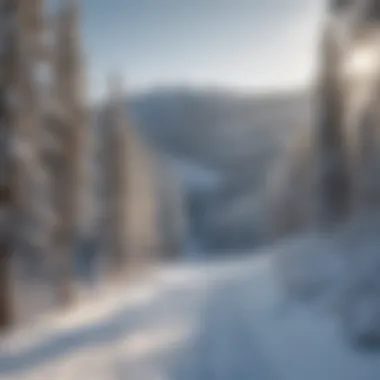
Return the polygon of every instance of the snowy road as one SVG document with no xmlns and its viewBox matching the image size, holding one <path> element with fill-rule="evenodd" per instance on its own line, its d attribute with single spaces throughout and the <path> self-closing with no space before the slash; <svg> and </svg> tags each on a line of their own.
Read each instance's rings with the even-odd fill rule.
<svg viewBox="0 0 380 380">
<path fill-rule="evenodd" d="M 88 305 L 63 316 L 53 317 L 33 328 L 29 328 L 1 341 L 0 352 L 0 379 L 108 380 L 244 380 L 248 379 L 271 380 L 325 379 L 338 380 L 376 380 L 380 371 L 380 356 L 360 354 L 350 350 L 339 334 L 332 318 L 283 300 L 274 280 L 270 256 L 242 258 L 229 262 L 178 265 L 161 270 L 152 281 Z"/>
</svg>

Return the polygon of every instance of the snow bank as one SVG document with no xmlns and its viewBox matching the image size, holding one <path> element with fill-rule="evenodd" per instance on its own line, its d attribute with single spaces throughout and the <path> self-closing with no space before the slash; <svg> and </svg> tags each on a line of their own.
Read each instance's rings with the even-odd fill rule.
<svg viewBox="0 0 380 380">
<path fill-rule="evenodd" d="M 275 260 L 276 276 L 286 296 L 304 302 L 308 302 L 326 308 L 337 316 L 340 322 L 340 327 L 351 342 L 362 348 L 380 348 L 380 232 L 378 218 L 367 217 L 363 219 L 358 218 L 345 225 L 337 232 L 331 235 L 314 233 L 305 234 L 282 243 L 277 250 L 277 256 Z"/>
<path fill-rule="evenodd" d="M 312 300 L 325 299 L 317 294 L 327 295 L 345 280 L 348 271 L 340 266 L 339 257 L 344 257 L 343 245 L 338 245 L 342 238 L 310 234 L 261 251 L 255 255 L 235 256 L 228 259 L 161 267 L 154 277 L 131 288 L 108 289 L 93 300 L 75 310 L 44 320 L 37 326 L 13 333 L 8 338 L 0 337 L 0 379 L 37 380 L 49 379 L 62 380 L 77 378 L 84 380 L 158 380 L 322 380 L 375 380 L 380 370 L 379 355 L 367 355 L 352 349 L 342 337 L 336 323 L 337 319 L 328 314 L 317 314 L 311 304 L 297 303 L 289 299 L 290 295 Z M 303 285 L 308 285 L 310 290 L 298 292 Z M 307 276 L 303 276 L 302 268 L 306 270 Z M 287 289 L 286 298 L 282 290 Z"/>
<path fill-rule="evenodd" d="M 291 296 L 304 301 L 326 298 L 331 299 L 333 295 L 337 296 L 340 292 L 345 270 L 344 260 L 340 254 L 337 244 L 329 237 L 325 235 L 314 233 L 309 233 L 299 237 L 287 240 L 280 245 L 277 250 L 277 257 L 275 261 L 275 266 L 279 282 L 285 293 Z"/>
</svg>

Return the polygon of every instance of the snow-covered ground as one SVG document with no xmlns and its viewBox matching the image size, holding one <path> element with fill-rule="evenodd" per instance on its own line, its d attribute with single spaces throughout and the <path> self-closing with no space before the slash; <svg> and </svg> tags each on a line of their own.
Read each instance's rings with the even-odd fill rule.
<svg viewBox="0 0 380 380">
<path fill-rule="evenodd" d="M 285 299 L 274 269 L 274 249 L 261 255 L 246 255 L 220 261 L 189 262 L 160 268 L 149 278 L 125 289 L 109 289 L 75 310 L 47 318 L 1 339 L 0 352 L 0 379 L 109 380 L 115 379 L 142 380 L 270 380 L 274 379 L 285 380 L 370 380 L 378 378 L 380 371 L 380 355 L 357 352 L 349 346 L 339 331 L 337 321 L 329 314 L 318 313 L 311 307 Z"/>
</svg>

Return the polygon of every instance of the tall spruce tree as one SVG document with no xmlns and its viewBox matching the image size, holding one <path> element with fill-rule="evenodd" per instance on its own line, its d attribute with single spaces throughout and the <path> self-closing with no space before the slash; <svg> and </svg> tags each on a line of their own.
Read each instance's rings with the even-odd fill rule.
<svg viewBox="0 0 380 380">
<path fill-rule="evenodd" d="M 126 216 L 127 208 L 127 199 L 128 195 L 127 188 L 127 172 L 128 162 L 127 158 L 128 152 L 126 126 L 126 120 L 123 108 L 122 91 L 120 84 L 120 77 L 113 75 L 109 80 L 109 88 L 110 96 L 109 103 L 106 108 L 103 126 L 103 167 L 105 191 L 105 203 L 106 245 L 105 249 L 106 253 L 106 270 L 111 277 L 114 276 L 118 277 L 125 271 L 126 267 L 128 229 Z"/>
<path fill-rule="evenodd" d="M 59 133 L 60 156 L 55 173 L 55 194 L 57 218 L 57 227 L 55 237 L 55 246 L 57 254 L 57 274 L 59 299 L 62 305 L 68 305 L 73 301 L 74 295 L 73 283 L 74 271 L 74 254 L 78 232 L 79 213 L 83 211 L 81 207 L 81 197 L 83 193 L 85 141 L 88 130 L 88 112 L 85 104 L 83 62 L 83 55 L 80 38 L 80 16 L 78 6 L 74 0 L 70 0 L 68 4 L 61 9 L 57 17 L 55 64 L 55 80 L 54 85 L 56 96 L 56 117 Z"/>
<path fill-rule="evenodd" d="M 322 38 L 321 61 L 321 69 L 318 88 L 317 101 L 317 121 L 315 133 L 315 153 L 317 162 L 317 203 L 318 223 L 322 226 L 329 226 L 344 218 L 349 210 L 350 202 L 350 185 L 344 134 L 344 104 L 341 84 L 339 80 L 339 68 L 340 54 L 339 45 L 330 27 L 328 25 Z"/>
<path fill-rule="evenodd" d="M 33 216 L 34 198 L 30 192 L 31 188 L 31 178 L 29 173 L 33 172 L 38 166 L 36 151 L 36 134 L 38 130 L 39 124 L 35 77 L 35 65 L 39 58 L 37 45 L 41 28 L 43 1 L 39 0 L 24 1 L 20 0 L 0 0 L 0 15 L 1 19 L 0 34 L 0 136 L 1 143 L 0 164 L 0 265 L 0 326 L 5 327 L 14 321 L 13 316 L 10 283 L 10 274 L 12 254 L 17 250 L 24 250 L 31 240 L 30 223 Z"/>
</svg>

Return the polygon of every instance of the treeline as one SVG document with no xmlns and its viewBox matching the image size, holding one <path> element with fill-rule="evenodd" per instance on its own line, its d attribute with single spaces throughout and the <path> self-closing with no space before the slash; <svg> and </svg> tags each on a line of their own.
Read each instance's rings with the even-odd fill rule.
<svg viewBox="0 0 380 380">
<path fill-rule="evenodd" d="M 48 14 L 43 0 L 0 0 L 0 237 L 0 326 L 3 330 L 15 322 L 13 282 L 15 261 L 27 257 L 45 270 L 53 281 L 53 288 L 61 306 L 69 306 L 75 301 L 76 253 L 79 239 L 86 237 L 96 242 L 92 248 L 99 251 L 101 270 L 107 279 L 126 278 L 165 255 L 165 249 L 170 246 L 176 251 L 170 255 L 177 255 L 182 243 L 183 229 L 171 235 L 161 223 L 162 203 L 166 204 L 166 211 L 181 207 L 179 198 L 171 197 L 163 202 L 170 192 L 160 190 L 160 173 L 165 173 L 175 180 L 161 157 L 146 144 L 125 114 L 120 77 L 110 81 L 110 95 L 108 103 L 100 118 L 94 118 L 87 98 L 85 56 L 80 33 L 80 11 L 75 1 L 64 1 L 54 14 Z M 178 218 L 183 216 L 179 213 L 170 213 Z M 165 181 L 166 188 L 170 188 L 170 181 Z"/>
</svg>

